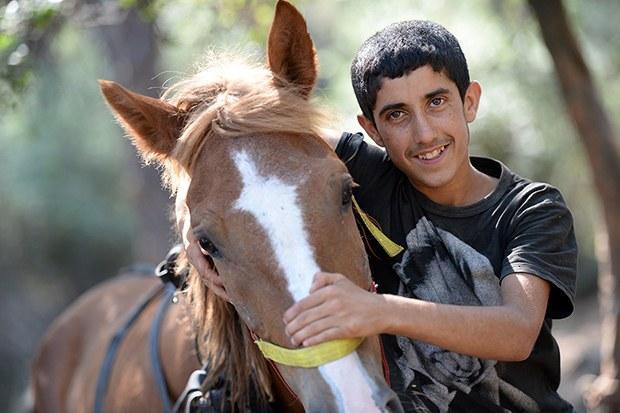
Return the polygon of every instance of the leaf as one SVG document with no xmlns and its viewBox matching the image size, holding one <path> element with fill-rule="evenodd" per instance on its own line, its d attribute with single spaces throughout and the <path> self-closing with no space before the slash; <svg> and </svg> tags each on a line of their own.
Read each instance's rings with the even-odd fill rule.
<svg viewBox="0 0 620 413">
<path fill-rule="evenodd" d="M 16 43 L 17 38 L 13 35 L 5 33 L 0 33 L 0 53 L 6 52 L 13 47 Z"/>
<path fill-rule="evenodd" d="M 31 22 L 34 28 L 39 29 L 45 29 L 50 23 L 54 17 L 58 14 L 58 10 L 50 7 L 42 8 L 34 11 Z"/>
</svg>

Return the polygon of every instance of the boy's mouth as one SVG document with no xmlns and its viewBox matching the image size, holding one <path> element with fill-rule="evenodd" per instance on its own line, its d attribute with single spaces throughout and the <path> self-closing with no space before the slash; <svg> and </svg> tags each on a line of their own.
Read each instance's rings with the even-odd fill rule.
<svg viewBox="0 0 620 413">
<path fill-rule="evenodd" d="M 444 152 L 448 145 L 449 144 L 446 144 L 429 151 L 420 153 L 416 155 L 417 158 L 425 161 L 432 160 L 437 158 Z"/>
</svg>

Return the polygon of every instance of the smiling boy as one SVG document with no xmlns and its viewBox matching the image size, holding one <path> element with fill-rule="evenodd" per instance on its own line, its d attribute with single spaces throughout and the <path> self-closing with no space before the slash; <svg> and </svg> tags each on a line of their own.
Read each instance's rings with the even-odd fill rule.
<svg viewBox="0 0 620 413">
<path fill-rule="evenodd" d="M 390 240 L 404 248 L 401 252 L 392 251 L 373 239 L 368 248 L 372 274 L 379 286 L 378 295 L 359 289 L 340 274 L 317 273 L 310 295 L 285 313 L 286 330 L 295 344 L 309 345 L 338 338 L 381 334 L 389 363 L 392 387 L 398 392 L 406 411 L 477 412 L 489 411 L 572 412 L 573 408 L 556 393 L 560 378 L 559 349 L 551 334 L 551 319 L 566 317 L 573 311 L 577 251 L 571 215 L 558 191 L 552 186 L 523 179 L 496 160 L 469 156 L 469 124 L 475 120 L 481 95 L 481 84 L 470 80 L 466 60 L 455 37 L 439 24 L 423 21 L 395 23 L 370 38 L 360 48 L 351 66 L 352 82 L 362 113 L 357 120 L 378 147 L 366 144 L 360 135 L 326 136 L 359 186 L 354 194 L 362 210 Z"/>
</svg>

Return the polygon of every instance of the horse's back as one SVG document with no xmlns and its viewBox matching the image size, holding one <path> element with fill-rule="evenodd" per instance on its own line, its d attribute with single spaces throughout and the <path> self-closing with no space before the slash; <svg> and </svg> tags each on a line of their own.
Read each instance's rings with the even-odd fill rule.
<svg viewBox="0 0 620 413">
<path fill-rule="evenodd" d="M 56 319 L 45 336 L 33 364 L 32 381 L 35 400 L 35 412 L 87 412 L 93 409 L 96 384 L 110 340 L 124 322 L 128 314 L 149 292 L 158 287 L 160 281 L 154 277 L 137 276 L 136 274 L 117 277 L 93 288 L 85 293 Z M 119 347 L 116 366 L 112 371 L 108 394 L 114 394 L 115 389 L 140 395 L 139 400 L 145 396 L 157 398 L 157 394 L 150 395 L 154 388 L 149 372 L 145 371 L 148 366 L 148 330 L 157 307 L 156 300 L 147 306 L 129 331 Z M 141 411 L 137 406 L 115 406 L 116 398 L 107 396 L 106 411 Z"/>
</svg>

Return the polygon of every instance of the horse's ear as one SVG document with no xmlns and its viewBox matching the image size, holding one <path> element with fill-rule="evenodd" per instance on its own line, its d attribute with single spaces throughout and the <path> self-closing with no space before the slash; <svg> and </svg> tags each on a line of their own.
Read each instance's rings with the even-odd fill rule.
<svg viewBox="0 0 620 413">
<path fill-rule="evenodd" d="M 300 87 L 301 92 L 306 96 L 310 94 L 316 82 L 318 65 L 316 53 L 312 40 L 308 32 L 305 20 L 298 10 L 285 0 L 279 0 L 276 6 L 275 17 L 270 31 L 267 49 L 269 68 L 278 76 Z"/>
<path fill-rule="evenodd" d="M 142 156 L 147 160 L 155 158 L 160 161 L 169 156 L 175 145 L 183 125 L 183 117 L 175 106 L 157 99 L 135 93 L 128 90 L 116 83 L 111 81 L 99 80 L 100 88 L 107 102 L 121 125 L 126 131 Z"/>
</svg>

